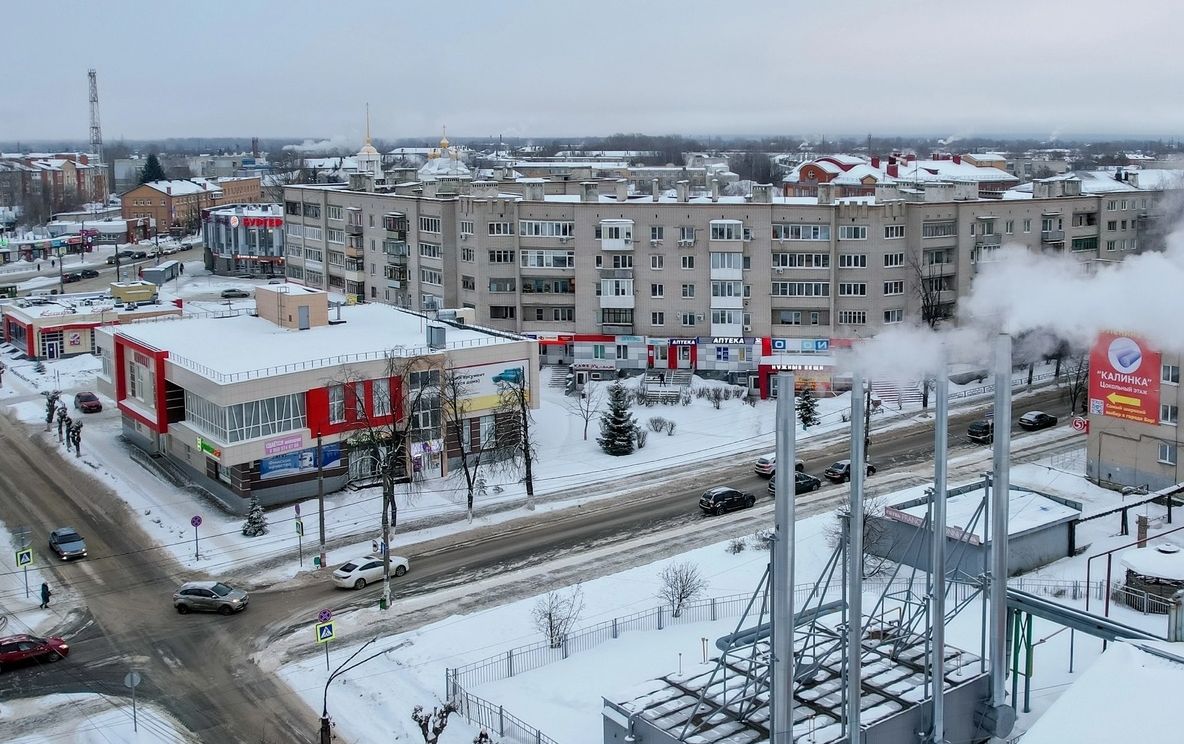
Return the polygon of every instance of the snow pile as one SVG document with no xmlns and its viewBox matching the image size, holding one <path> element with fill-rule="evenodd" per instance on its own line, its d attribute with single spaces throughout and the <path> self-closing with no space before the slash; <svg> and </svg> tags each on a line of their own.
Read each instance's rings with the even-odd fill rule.
<svg viewBox="0 0 1184 744">
<path fill-rule="evenodd" d="M 0 739 L 9 744 L 42 744 L 49 741 L 69 742 L 73 744 L 154 744 L 160 742 L 179 742 L 195 740 L 183 726 L 155 705 L 138 701 L 135 724 L 130 699 L 84 694 L 58 694 L 0 703 Z"/>
</svg>

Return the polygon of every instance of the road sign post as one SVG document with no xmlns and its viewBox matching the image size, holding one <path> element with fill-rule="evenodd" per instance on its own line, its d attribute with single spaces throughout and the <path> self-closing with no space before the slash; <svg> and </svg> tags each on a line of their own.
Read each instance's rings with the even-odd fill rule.
<svg viewBox="0 0 1184 744">
<path fill-rule="evenodd" d="M 335 636 L 334 624 L 332 621 L 332 614 L 331 610 L 326 608 L 321 610 L 318 614 L 318 623 L 314 625 L 315 634 L 317 643 L 324 645 L 326 658 L 326 666 L 328 672 L 330 670 L 329 649 L 329 641 L 333 640 Z"/>
<path fill-rule="evenodd" d="M 304 531 L 303 521 L 298 518 L 295 521 L 296 531 L 298 538 L 298 546 L 299 564 L 302 568 L 303 563 L 302 542 Z"/>
<path fill-rule="evenodd" d="M 27 572 L 29 566 L 32 562 L 32 549 L 27 547 L 22 547 L 15 551 L 16 564 L 21 567 L 24 575 L 24 579 L 26 598 L 29 598 L 30 594 Z"/>
<path fill-rule="evenodd" d="M 133 721 L 133 732 L 138 731 L 136 696 L 136 687 L 141 683 L 141 675 L 135 671 L 131 671 L 125 677 L 123 682 L 125 686 L 131 689 L 132 693 Z"/>
<path fill-rule="evenodd" d="M 200 515 L 196 515 L 191 518 L 191 524 L 194 528 L 195 540 L 195 560 L 199 560 L 199 542 L 198 529 L 202 523 L 202 518 Z"/>
</svg>

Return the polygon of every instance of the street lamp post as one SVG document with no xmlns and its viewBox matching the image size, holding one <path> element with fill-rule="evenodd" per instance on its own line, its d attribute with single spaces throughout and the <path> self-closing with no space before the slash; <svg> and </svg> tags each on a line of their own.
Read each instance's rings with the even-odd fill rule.
<svg viewBox="0 0 1184 744">
<path fill-rule="evenodd" d="M 331 744 L 331 723 L 327 709 L 327 693 L 330 683 L 338 676 L 386 652 L 384 651 L 374 654 L 351 666 L 346 667 L 364 649 L 376 641 L 378 637 L 374 637 L 360 647 L 335 670 L 328 677 L 324 687 L 322 717 L 321 715 L 319 738 L 320 744 Z"/>
<path fill-rule="evenodd" d="M 318 430 L 317 439 L 317 470 L 318 498 L 319 544 L 319 559 L 321 569 L 326 566 L 325 512 L 324 507 L 323 453 L 322 434 Z"/>
</svg>

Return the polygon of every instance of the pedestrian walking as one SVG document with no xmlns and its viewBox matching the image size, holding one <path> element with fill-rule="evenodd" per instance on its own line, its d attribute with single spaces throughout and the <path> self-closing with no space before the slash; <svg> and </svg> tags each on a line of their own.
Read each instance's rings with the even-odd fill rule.
<svg viewBox="0 0 1184 744">
<path fill-rule="evenodd" d="M 56 259 L 51 259 L 51 268 L 55 268 L 56 266 Z"/>
<path fill-rule="evenodd" d="M 179 272 L 180 274 L 184 274 L 184 265 L 182 262 L 179 267 Z"/>
<path fill-rule="evenodd" d="M 36 270 L 39 271 L 40 271 L 40 262 L 37 262 L 36 265 Z"/>
<path fill-rule="evenodd" d="M 41 601 L 40 608 L 44 609 L 48 608 L 52 593 L 49 588 L 47 583 L 43 582 L 41 586 L 40 595 L 41 593 Z"/>
</svg>

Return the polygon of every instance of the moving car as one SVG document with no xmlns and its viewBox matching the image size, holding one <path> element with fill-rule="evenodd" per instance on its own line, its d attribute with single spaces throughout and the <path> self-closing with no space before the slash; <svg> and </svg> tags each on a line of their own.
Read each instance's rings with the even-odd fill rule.
<svg viewBox="0 0 1184 744">
<path fill-rule="evenodd" d="M 983 419 L 971 423 L 968 428 L 967 433 L 967 437 L 973 442 L 981 444 L 991 444 L 993 441 L 993 419 Z"/>
<path fill-rule="evenodd" d="M 130 253 L 129 258 L 133 260 L 139 260 L 148 258 L 148 253 L 144 251 L 135 251 Z"/>
<path fill-rule="evenodd" d="M 1035 431 L 1056 426 L 1057 422 L 1056 417 L 1041 411 L 1029 411 L 1022 415 L 1017 424 L 1023 429 L 1029 431 Z"/>
<path fill-rule="evenodd" d="M 191 581 L 182 585 L 173 595 L 174 606 L 179 614 L 186 614 L 192 611 L 218 612 L 223 615 L 227 615 L 244 610 L 249 602 L 247 592 L 232 587 L 222 582 L 208 581 Z"/>
<path fill-rule="evenodd" d="M 758 457 L 754 467 L 754 471 L 758 476 L 765 477 L 772 477 L 776 470 L 776 452 L 771 452 Z M 804 472 L 804 462 L 800 459 L 796 461 L 795 470 L 799 472 Z"/>
<path fill-rule="evenodd" d="M 250 293 L 242 289 L 234 288 L 229 288 L 224 290 L 220 294 L 220 296 L 225 299 L 240 298 L 250 298 Z"/>
<path fill-rule="evenodd" d="M 87 557 L 87 547 L 85 541 L 74 528 L 62 527 L 51 531 L 48 542 L 51 549 L 64 561 L 73 558 Z"/>
<path fill-rule="evenodd" d="M 838 483 L 842 483 L 848 481 L 850 477 L 851 460 L 845 459 L 834 463 L 824 471 L 824 475 L 833 482 Z M 876 468 L 872 463 L 867 463 L 866 468 L 867 475 L 872 475 L 876 473 Z"/>
<path fill-rule="evenodd" d="M 85 413 L 96 413 L 102 411 L 102 404 L 99 398 L 92 392 L 84 391 L 77 393 L 74 397 L 74 408 Z"/>
<path fill-rule="evenodd" d="M 78 272 L 82 278 L 95 278 L 99 277 L 99 273 L 96 269 L 83 269 Z"/>
<path fill-rule="evenodd" d="M 706 491 L 701 498 L 699 504 L 702 511 L 709 514 L 721 515 L 730 510 L 752 507 L 755 503 L 755 499 L 753 495 L 728 486 L 717 486 Z"/>
<path fill-rule="evenodd" d="M 53 636 L 44 638 L 25 634 L 21 634 L 0 638 L 0 670 L 23 663 L 34 661 L 56 662 L 69 654 L 69 646 L 62 638 Z"/>
<path fill-rule="evenodd" d="M 109 265 L 113 265 L 126 259 L 134 258 L 135 252 L 127 250 L 119 251 L 106 259 L 106 263 Z"/>
<path fill-rule="evenodd" d="M 81 281 L 83 278 L 82 273 L 77 272 L 62 273 L 61 279 L 63 283 L 73 283 Z"/>
<path fill-rule="evenodd" d="M 332 577 L 335 585 L 342 588 L 363 589 L 367 584 L 381 581 L 384 573 L 383 566 L 383 557 L 379 555 L 368 555 L 364 557 L 348 561 L 333 572 Z M 390 555 L 391 575 L 398 577 L 405 575 L 409 569 L 409 560 L 403 557 Z"/>
<path fill-rule="evenodd" d="M 795 495 L 814 491 L 821 487 L 821 480 L 814 476 L 801 472 L 795 472 Z M 774 474 L 770 479 L 768 487 L 769 494 L 775 496 L 776 492 L 776 478 Z"/>
</svg>

